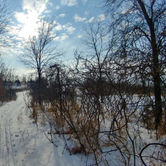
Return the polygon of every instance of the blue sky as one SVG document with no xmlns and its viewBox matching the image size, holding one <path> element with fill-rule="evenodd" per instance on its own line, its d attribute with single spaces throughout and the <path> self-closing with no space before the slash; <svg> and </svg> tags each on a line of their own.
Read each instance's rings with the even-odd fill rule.
<svg viewBox="0 0 166 166">
<path fill-rule="evenodd" d="M 15 69 L 17 75 L 28 73 L 28 71 L 25 66 L 18 61 L 17 56 L 22 48 L 22 42 L 30 36 L 28 35 L 32 35 L 34 29 L 37 25 L 37 21 L 44 16 L 48 16 L 52 18 L 52 20 L 56 21 L 57 25 L 56 30 L 61 33 L 58 38 L 58 44 L 60 48 L 64 48 L 67 52 L 65 56 L 61 58 L 64 62 L 74 58 L 73 51 L 76 47 L 81 47 L 82 45 L 81 39 L 83 38 L 83 25 L 85 28 L 88 24 L 88 22 L 92 22 L 95 20 L 104 21 L 105 17 L 104 13 L 100 7 L 101 5 L 101 0 L 8 0 L 13 10 L 13 19 L 12 17 L 13 22 L 12 29 L 13 29 L 12 33 L 16 32 L 15 38 L 20 40 L 13 47 L 7 48 L 3 48 L 3 57 L 5 61 L 8 66 Z"/>
</svg>

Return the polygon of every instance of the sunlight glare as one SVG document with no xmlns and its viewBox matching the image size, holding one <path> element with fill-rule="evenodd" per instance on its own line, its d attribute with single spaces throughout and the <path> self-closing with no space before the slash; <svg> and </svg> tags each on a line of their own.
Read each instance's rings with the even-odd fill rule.
<svg viewBox="0 0 166 166">
<path fill-rule="evenodd" d="M 32 36 L 36 35 L 36 32 L 35 31 L 38 27 L 39 16 L 40 16 L 42 12 L 46 9 L 46 5 L 44 4 L 43 3 L 42 7 L 41 7 L 39 12 L 36 11 L 38 10 L 34 10 L 30 12 L 29 13 L 25 21 L 25 23 L 20 33 L 20 37 L 22 37 L 26 39 L 30 36 Z"/>
</svg>

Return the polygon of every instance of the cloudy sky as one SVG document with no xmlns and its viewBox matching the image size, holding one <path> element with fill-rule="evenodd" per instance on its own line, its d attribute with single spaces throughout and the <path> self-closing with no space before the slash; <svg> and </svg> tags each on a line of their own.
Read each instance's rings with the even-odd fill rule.
<svg viewBox="0 0 166 166">
<path fill-rule="evenodd" d="M 17 35 L 16 36 L 21 40 L 17 44 L 12 47 L 3 50 L 3 57 L 7 65 L 15 69 L 18 75 L 24 74 L 28 71 L 25 66 L 24 66 L 18 61 L 17 56 L 22 47 L 22 41 L 23 41 L 33 34 L 33 30 L 37 26 L 36 22 L 43 16 L 48 16 L 58 23 L 56 29 L 60 34 L 58 40 L 59 47 L 64 48 L 67 52 L 65 56 L 66 57 L 62 57 L 62 61 L 68 61 L 73 58 L 73 50 L 78 47 L 81 47 L 82 44 L 81 39 L 84 33 L 83 31 L 83 27 L 86 27 L 89 22 L 93 22 L 94 20 L 98 20 L 102 21 L 106 18 L 101 8 L 100 9 L 101 4 L 101 0 L 8 0 L 13 9 L 13 22 L 12 29 L 16 31 Z"/>
</svg>

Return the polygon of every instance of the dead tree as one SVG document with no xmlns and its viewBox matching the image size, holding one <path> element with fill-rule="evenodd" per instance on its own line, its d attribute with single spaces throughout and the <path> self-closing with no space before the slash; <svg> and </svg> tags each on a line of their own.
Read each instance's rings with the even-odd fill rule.
<svg viewBox="0 0 166 166">
<path fill-rule="evenodd" d="M 147 77 L 150 77 L 153 85 L 153 90 L 155 98 L 155 104 L 154 102 L 155 107 L 154 111 L 155 119 L 155 126 L 156 130 L 157 130 L 162 118 L 162 102 L 161 95 L 162 97 L 161 80 L 162 76 L 161 69 L 164 64 L 165 58 L 163 58 L 165 53 L 164 54 L 163 48 L 165 47 L 166 37 L 166 31 L 165 24 L 166 14 L 165 16 L 166 8 L 166 1 L 157 1 L 155 0 L 151 1 L 139 0 L 133 1 L 129 0 L 125 1 L 121 0 L 105 0 L 104 9 L 110 18 L 110 31 L 114 30 L 117 39 L 119 39 L 119 43 L 117 46 L 117 53 L 122 57 L 128 59 L 132 59 L 133 62 L 139 64 L 140 68 L 144 68 L 144 73 Z M 119 44 L 119 49 L 118 48 Z"/>
<path fill-rule="evenodd" d="M 28 40 L 25 42 L 23 50 L 23 53 L 19 55 L 19 60 L 26 66 L 31 69 L 33 69 L 36 71 L 38 80 L 38 92 L 37 96 L 40 106 L 41 104 L 41 80 L 43 75 L 49 67 L 57 61 L 59 56 L 63 55 L 64 53 L 64 51 L 58 49 L 55 40 L 57 36 L 57 34 L 55 30 L 56 24 L 54 21 L 50 21 L 49 19 L 44 19 L 46 20 L 41 20 L 39 24 L 40 25 L 38 29 L 35 31 L 37 31 L 37 35 L 35 36 L 29 36 Z"/>
</svg>

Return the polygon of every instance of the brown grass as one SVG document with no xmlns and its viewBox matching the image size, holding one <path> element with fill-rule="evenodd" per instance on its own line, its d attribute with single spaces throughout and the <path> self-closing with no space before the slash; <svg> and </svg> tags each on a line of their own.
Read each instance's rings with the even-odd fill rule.
<svg viewBox="0 0 166 166">
<path fill-rule="evenodd" d="M 84 151 L 82 146 L 80 146 L 76 147 L 78 146 L 74 147 L 71 149 L 71 153 L 74 154 L 79 154 L 77 153 L 84 154 Z"/>
<path fill-rule="evenodd" d="M 65 136 L 68 140 L 72 141 L 72 147 L 68 147 L 73 155 L 79 153 L 87 155 L 88 154 L 93 154 L 96 150 L 96 152 L 99 151 L 99 148 L 114 146 L 114 143 L 109 140 L 102 140 L 103 142 L 101 143 L 99 132 L 102 128 L 104 124 L 103 120 L 102 123 L 98 121 L 98 116 L 95 112 L 95 110 L 91 110 L 91 109 L 85 111 L 83 108 L 73 101 L 66 101 L 66 103 L 64 103 L 62 108 L 60 108 L 59 102 L 55 101 L 53 103 L 46 105 L 45 104 L 45 109 L 52 120 L 54 122 L 55 134 L 64 134 Z M 125 120 L 120 114 L 117 116 L 115 116 L 117 121 L 114 124 L 114 129 L 112 130 L 118 130 L 116 131 L 118 135 L 125 135 L 125 130 L 124 132 L 123 127 L 125 124 Z M 29 118 L 38 119 L 38 115 L 42 113 L 41 108 L 33 103 L 31 105 L 33 111 L 32 112 Z M 105 118 L 106 114 L 103 114 L 103 109 L 101 112 L 100 118 L 106 119 L 106 118 L 110 120 L 111 121 L 113 121 L 113 114 L 110 113 L 108 118 L 108 116 Z M 46 120 L 44 116 L 41 122 L 44 126 Z M 118 140 L 113 140 L 118 143 Z"/>
<path fill-rule="evenodd" d="M 164 135 L 166 135 L 166 111 L 163 111 L 163 114 L 161 122 L 159 126 L 158 127 L 157 135 L 159 139 L 160 138 Z"/>
</svg>

